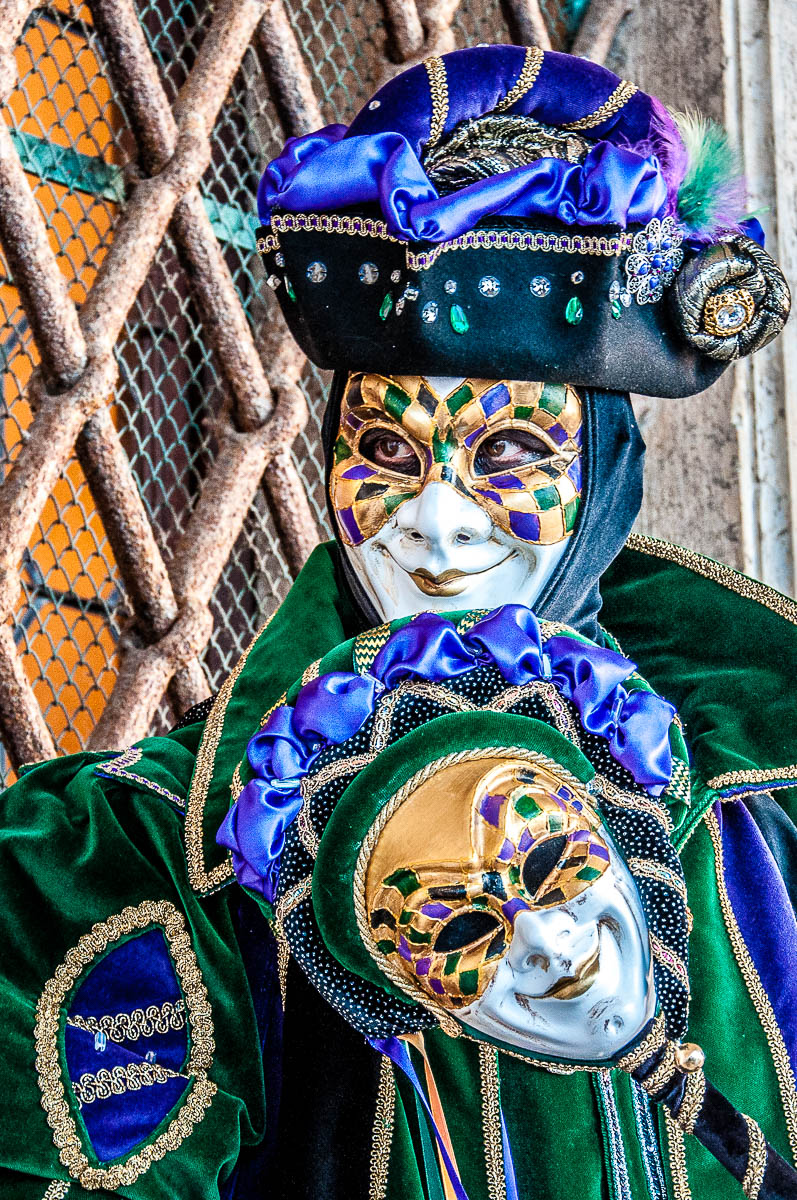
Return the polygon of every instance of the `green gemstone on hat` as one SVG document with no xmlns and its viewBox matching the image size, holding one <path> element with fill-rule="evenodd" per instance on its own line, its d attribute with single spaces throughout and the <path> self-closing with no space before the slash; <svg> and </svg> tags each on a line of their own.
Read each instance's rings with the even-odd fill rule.
<svg viewBox="0 0 797 1200">
<path fill-rule="evenodd" d="M 458 304 L 453 304 L 450 309 L 450 322 L 453 330 L 459 334 L 465 334 L 469 328 L 469 322 L 463 308 Z"/>
<path fill-rule="evenodd" d="M 611 302 L 611 313 L 613 318 L 617 320 L 622 316 L 623 311 L 623 307 L 618 298 Z"/>
<path fill-rule="evenodd" d="M 296 302 L 297 297 L 295 291 L 291 282 L 287 276 L 285 276 L 284 280 L 287 293 L 292 302 Z"/>
<path fill-rule="evenodd" d="M 393 308 L 393 298 L 391 293 L 387 293 L 384 298 L 380 307 L 379 312 L 380 320 L 385 321 Z"/>
<path fill-rule="evenodd" d="M 572 325 L 580 323 L 583 317 L 583 306 L 580 300 L 575 296 L 570 298 L 566 307 L 565 313 L 566 321 Z"/>
</svg>

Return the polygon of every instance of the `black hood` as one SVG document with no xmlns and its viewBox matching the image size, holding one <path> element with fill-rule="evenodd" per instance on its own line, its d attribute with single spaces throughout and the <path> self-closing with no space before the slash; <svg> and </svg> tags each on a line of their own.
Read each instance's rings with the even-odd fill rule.
<svg viewBox="0 0 797 1200">
<path fill-rule="evenodd" d="M 622 549 L 642 504 L 644 444 L 627 394 L 579 388 L 584 411 L 583 494 L 576 527 L 565 556 L 547 584 L 535 608 L 538 617 L 564 622 L 594 640 L 599 640 L 598 615 L 602 604 L 599 587 L 600 577 Z M 336 541 L 338 584 L 362 619 L 361 629 L 383 623 L 350 566 L 340 538 L 330 498 L 329 482 L 333 460 L 333 449 L 338 433 L 340 406 L 347 376 L 344 372 L 335 372 L 323 424 L 322 437 L 325 460 L 325 482 L 330 524 Z"/>
</svg>

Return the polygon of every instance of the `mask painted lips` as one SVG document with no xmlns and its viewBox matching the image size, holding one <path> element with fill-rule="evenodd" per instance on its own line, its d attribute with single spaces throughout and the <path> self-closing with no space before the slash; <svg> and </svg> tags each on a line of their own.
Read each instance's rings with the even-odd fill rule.
<svg viewBox="0 0 797 1200">
<path fill-rule="evenodd" d="M 502 559 L 478 571 L 469 572 L 453 568 L 448 569 L 437 575 L 422 567 L 407 572 L 420 590 L 427 595 L 446 596 L 458 595 L 466 589 L 470 581 L 501 565 L 515 554 L 511 552 Z"/>
<path fill-rule="evenodd" d="M 541 996 L 529 997 L 521 993 L 515 993 L 515 999 L 525 1008 L 529 1002 L 542 999 L 574 999 L 584 994 L 593 984 L 597 978 L 600 968 L 600 945 L 590 957 L 586 959 L 574 974 L 563 976 L 558 980 Z"/>
</svg>

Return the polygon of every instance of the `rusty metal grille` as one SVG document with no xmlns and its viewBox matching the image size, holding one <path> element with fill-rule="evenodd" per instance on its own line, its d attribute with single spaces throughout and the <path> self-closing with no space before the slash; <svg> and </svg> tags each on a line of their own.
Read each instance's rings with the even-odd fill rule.
<svg viewBox="0 0 797 1200">
<path fill-rule="evenodd" d="M 367 95 L 401 65 L 466 44 L 516 39 L 562 48 L 572 43 L 588 0 L 223 0 L 60 0 L 36 7 L 27 0 L 0 0 L 0 242 L 0 350 L 4 372 L 0 418 L 0 783 L 11 781 L 20 763 L 87 748 L 115 747 L 169 726 L 180 712 L 218 688 L 252 635 L 279 603 L 318 536 L 327 536 L 319 439 L 322 399 L 328 380 L 302 359 L 281 324 L 254 253 L 254 192 L 262 167 L 287 137 L 331 121 L 349 121 Z M 617 22 L 622 5 L 608 4 L 605 20 Z"/>
</svg>

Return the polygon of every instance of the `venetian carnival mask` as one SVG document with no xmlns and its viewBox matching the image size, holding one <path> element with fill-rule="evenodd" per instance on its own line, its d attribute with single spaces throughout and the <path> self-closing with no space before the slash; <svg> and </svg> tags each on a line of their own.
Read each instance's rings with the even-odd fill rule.
<svg viewBox="0 0 797 1200">
<path fill-rule="evenodd" d="M 593 1061 L 610 1059 L 640 1032 L 655 1010 L 648 930 L 635 884 L 582 786 L 551 760 L 541 764 L 508 759 L 497 763 L 478 758 L 443 769 L 415 792 L 384 827 L 369 866 L 366 888 L 370 924 L 375 944 L 412 991 L 457 1016 L 462 1023 L 497 1040 L 541 1054 Z"/>
<path fill-rule="evenodd" d="M 350 376 L 344 392 L 330 490 L 339 530 L 352 566 L 382 618 L 391 619 L 424 610 L 441 611 L 453 608 L 491 608 L 508 598 L 532 607 L 563 555 L 576 520 L 581 494 L 581 401 L 570 386 L 514 381 L 460 380 L 355 373 Z"/>
</svg>

